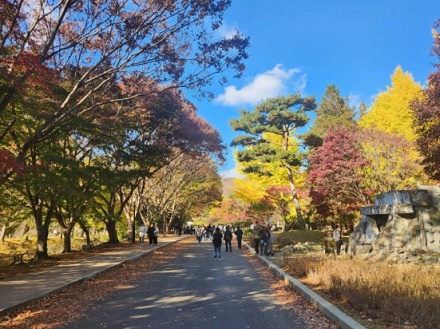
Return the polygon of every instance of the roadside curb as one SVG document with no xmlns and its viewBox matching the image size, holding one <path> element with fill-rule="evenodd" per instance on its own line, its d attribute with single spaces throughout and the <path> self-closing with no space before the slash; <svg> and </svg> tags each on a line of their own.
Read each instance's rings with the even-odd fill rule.
<svg viewBox="0 0 440 329">
<path fill-rule="evenodd" d="M 274 272 L 288 284 L 292 287 L 305 298 L 321 312 L 341 328 L 344 329 L 368 329 L 356 321 L 309 288 L 279 268 L 273 263 L 265 257 L 257 254 L 253 248 L 246 243 L 244 243 L 254 254 Z"/>
</svg>

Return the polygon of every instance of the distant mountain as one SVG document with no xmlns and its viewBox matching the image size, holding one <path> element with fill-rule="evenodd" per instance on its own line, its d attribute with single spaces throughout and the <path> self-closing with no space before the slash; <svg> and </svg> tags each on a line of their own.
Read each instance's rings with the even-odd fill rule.
<svg viewBox="0 0 440 329">
<path fill-rule="evenodd" d="M 230 196 L 232 193 L 233 180 L 236 178 L 228 177 L 222 177 L 223 192 L 223 196 L 226 197 Z"/>
</svg>

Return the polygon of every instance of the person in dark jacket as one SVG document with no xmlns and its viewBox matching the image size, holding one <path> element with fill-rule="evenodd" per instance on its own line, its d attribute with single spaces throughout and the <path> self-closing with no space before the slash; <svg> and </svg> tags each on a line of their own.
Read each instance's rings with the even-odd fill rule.
<svg viewBox="0 0 440 329">
<path fill-rule="evenodd" d="M 154 241 L 155 229 L 154 224 L 150 224 L 150 225 L 147 231 L 147 235 L 149 239 L 149 245 L 152 245 Z"/>
<path fill-rule="evenodd" d="M 212 241 L 214 246 L 214 259 L 217 260 L 221 260 L 221 248 L 223 236 L 218 227 L 215 230 Z"/>
<path fill-rule="evenodd" d="M 226 253 L 228 251 L 232 252 L 232 246 L 231 242 L 233 237 L 231 230 L 230 231 L 230 226 L 227 226 L 224 233 L 224 237 L 226 249 Z"/>
<path fill-rule="evenodd" d="M 243 232 L 241 228 L 239 227 L 241 226 L 238 226 L 234 233 L 236 236 L 238 247 L 240 249 L 241 249 L 242 243 Z"/>
<path fill-rule="evenodd" d="M 268 226 L 263 226 L 260 232 L 260 255 L 264 255 L 268 256 L 268 250 L 269 242 L 270 232 L 267 227 Z"/>
</svg>

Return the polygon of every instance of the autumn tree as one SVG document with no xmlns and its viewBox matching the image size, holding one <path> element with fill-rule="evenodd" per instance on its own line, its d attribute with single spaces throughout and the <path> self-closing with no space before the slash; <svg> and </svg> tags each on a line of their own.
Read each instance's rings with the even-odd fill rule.
<svg viewBox="0 0 440 329">
<path fill-rule="evenodd" d="M 144 192 L 143 212 L 147 213 L 148 222 L 154 221 L 162 224 L 164 235 L 169 228 L 182 223 L 172 222 L 177 218 L 184 218 L 189 219 L 199 216 L 203 213 L 207 214 L 211 205 L 221 199 L 221 180 L 219 176 L 216 172 L 216 166 L 205 154 L 198 157 L 188 154 L 180 154 L 179 156 L 166 166 L 165 166 L 152 177 L 146 181 L 146 188 Z"/>
<path fill-rule="evenodd" d="M 203 155 L 212 156 L 222 162 L 224 148 L 219 133 L 205 120 L 197 115 L 195 106 L 186 100 L 182 93 L 177 90 L 168 89 L 149 98 L 137 99 L 126 114 L 125 118 L 130 124 L 126 122 L 119 128 L 108 132 L 108 138 L 116 136 L 115 131 L 119 131 L 121 137 L 110 144 L 102 151 L 99 157 L 107 173 L 103 177 L 106 188 L 99 196 L 100 202 L 98 208 L 109 232 L 110 242 L 118 242 L 116 231 L 116 223 L 124 213 L 126 207 L 133 195 L 145 178 L 149 178 L 183 154 L 196 157 Z M 121 115 L 120 111 L 115 113 L 115 122 Z M 156 209 L 164 215 L 165 209 Z"/>
<path fill-rule="evenodd" d="M 278 211 L 284 223 L 283 227 L 285 227 L 288 222 L 287 218 L 290 213 L 290 206 L 292 202 L 292 199 L 290 194 L 290 190 L 288 186 L 270 186 L 266 191 L 266 195 L 262 200 L 272 206 L 276 211 Z"/>
<path fill-rule="evenodd" d="M 354 119 L 355 113 L 353 108 L 348 105 L 348 97 L 343 98 L 340 94 L 339 88 L 334 85 L 328 85 L 326 88 L 325 93 L 321 101 L 315 110 L 316 116 L 313 125 L 304 136 L 306 144 L 314 148 L 321 146 L 323 140 L 329 131 L 338 127 L 351 127 L 357 124 Z"/>
<path fill-rule="evenodd" d="M 5 182 L 15 173 L 14 166 L 32 163 L 32 169 L 49 167 L 40 161 L 44 156 L 35 152 L 45 148 L 49 143 L 39 148 L 38 144 L 56 142 L 59 130 L 85 136 L 85 126 L 72 124 L 81 120 L 107 125 L 107 131 L 111 131 L 110 119 L 106 121 L 99 114 L 118 107 L 128 109 L 136 99 L 155 98 L 155 94 L 184 87 L 193 89 L 203 96 L 207 85 L 217 76 L 221 77 L 225 71 L 234 71 L 238 77 L 244 69 L 243 61 L 247 58 L 246 49 L 250 41 L 237 31 L 232 37 L 222 38 L 216 32 L 220 28 L 223 14 L 231 1 L 176 1 L 172 2 L 152 1 L 126 4 L 115 1 L 79 2 L 74 0 L 32 3 L 19 1 L 0 1 L 0 21 L 2 33 L 0 39 L 0 147 L 2 156 L 14 159 L 0 171 L 0 184 Z M 44 192 L 46 202 L 41 198 L 43 189 L 28 194 L 36 207 L 34 214 L 46 219 L 38 235 L 43 241 L 47 236 L 47 230 L 57 201 L 54 194 Z M 141 149 L 142 138 L 125 143 L 112 154 L 122 161 L 129 153 L 131 158 L 152 155 L 145 150 L 158 152 L 159 148 L 146 144 Z M 148 84 L 161 87 L 139 89 L 134 93 L 136 86 Z M 119 112 L 115 111 L 109 117 L 116 118 Z M 139 153 L 126 152 L 136 147 Z M 159 135 L 157 131 L 149 131 L 150 135 Z M 181 138 L 176 138 L 181 142 L 180 147 L 185 145 Z M 128 127 L 126 136 L 132 136 Z M 153 162 L 158 165 L 157 156 Z M 170 132 L 168 141 L 172 140 Z M 101 148 L 108 151 L 112 148 Z"/>
<path fill-rule="evenodd" d="M 298 153 L 292 152 L 292 136 L 297 128 L 305 126 L 309 120 L 307 112 L 315 108 L 315 100 L 311 97 L 303 97 L 299 94 L 294 94 L 287 96 L 282 96 L 275 98 L 269 99 L 261 103 L 252 111 L 240 110 L 241 118 L 231 120 L 230 124 L 233 130 L 246 133 L 235 138 L 231 144 L 233 146 L 240 146 L 245 148 L 237 152 L 238 162 L 248 164 L 243 170 L 249 173 L 258 173 L 263 176 L 271 174 L 266 169 L 264 164 L 269 163 L 277 163 L 287 171 L 292 198 L 294 202 L 298 222 L 300 230 L 305 228 L 297 195 L 297 190 L 294 179 L 296 170 L 299 170 L 302 160 Z M 276 135 L 280 137 L 281 143 L 276 144 L 263 136 L 264 132 Z"/>
<path fill-rule="evenodd" d="M 0 141 L 12 133 L 20 116 L 40 113 L 34 107 L 40 103 L 26 99 L 30 91 L 38 90 L 40 99 L 50 100 L 53 104 L 40 115 L 41 121 L 29 130 L 26 140 L 20 144 L 17 154 L 10 154 L 21 161 L 32 146 L 46 139 L 61 126 L 68 126 L 73 118 L 88 115 L 92 116 L 95 111 L 111 103 L 121 103 L 131 100 L 114 91 L 114 86 L 130 76 L 137 76 L 132 83 L 143 83 L 150 81 L 168 88 L 191 88 L 206 96 L 206 86 L 217 76 L 225 83 L 224 72 L 233 71 L 238 77 L 243 72 L 249 40 L 236 31 L 232 36 L 220 37 L 219 29 L 225 12 L 230 5 L 229 0 L 164 1 L 158 0 L 130 3 L 114 1 L 78 1 L 74 0 L 32 3 L 22 0 L 0 2 L 0 27 L 2 31 L 0 38 L 0 117 L 2 121 Z M 58 81 L 58 91 L 46 90 L 47 81 Z M 147 93 L 131 94 L 131 98 L 147 97 L 153 89 L 146 89 Z M 1 181 L 10 177 L 11 172 L 4 172 Z M 21 108 L 16 105 L 25 101 L 27 106 Z"/>
<path fill-rule="evenodd" d="M 71 252 L 71 237 L 75 225 L 80 225 L 86 235 L 87 244 L 91 243 L 90 236 L 86 219 L 90 213 L 90 209 L 93 205 L 93 199 L 100 188 L 98 177 L 100 169 L 93 164 L 93 150 L 84 138 L 67 136 L 63 139 L 58 139 L 56 145 L 53 145 L 52 150 L 56 149 L 57 153 L 53 152 L 49 161 L 53 164 L 52 170 L 56 173 L 57 181 L 53 183 L 58 193 L 58 198 L 53 213 L 54 217 L 61 229 L 61 234 L 63 234 L 63 252 Z"/>
<path fill-rule="evenodd" d="M 433 179 L 440 182 L 440 145 L 439 141 L 440 131 L 440 62 L 433 65 L 437 69 L 429 75 L 427 88 L 423 92 L 423 97 L 416 101 L 412 106 L 414 113 L 416 123 L 415 127 L 417 134 L 416 142 L 418 146 L 418 150 L 424 157 L 422 163 L 424 165 L 426 174 Z M 435 22 L 433 33 L 434 38 L 432 50 L 432 54 L 440 60 L 440 19 Z"/>
<path fill-rule="evenodd" d="M 359 126 L 363 128 L 372 128 L 386 132 L 402 136 L 409 141 L 415 141 L 416 134 L 414 124 L 414 115 L 410 107 L 411 103 L 419 98 L 421 94 L 422 88 L 418 83 L 414 82 L 413 78 L 410 73 L 404 72 L 400 66 L 398 66 L 391 77 L 391 87 L 387 87 L 387 90 L 378 94 L 369 110 L 359 121 Z"/>
<path fill-rule="evenodd" d="M 324 139 L 324 144 L 316 150 L 310 159 L 310 168 L 308 179 L 311 186 L 311 195 L 319 213 L 324 217 L 337 221 L 344 219 L 350 220 L 349 216 L 354 211 L 359 209 L 359 206 L 367 204 L 370 197 L 369 192 L 364 189 L 363 184 L 364 180 L 363 169 L 369 162 L 362 153 L 362 146 L 359 132 L 355 126 L 350 128 L 342 128 L 330 131 Z"/>
<path fill-rule="evenodd" d="M 265 194 L 264 186 L 254 179 L 250 175 L 242 178 L 235 178 L 233 182 L 231 198 L 239 199 L 247 203 L 257 202 L 263 198 Z"/>
<path fill-rule="evenodd" d="M 422 87 L 414 81 L 410 73 L 404 72 L 399 65 L 391 77 L 391 85 L 385 92 L 379 93 L 368 112 L 360 118 L 359 124 L 364 130 L 365 139 L 364 152 L 370 161 L 367 172 L 368 188 L 375 193 L 381 193 L 395 189 L 413 188 L 428 181 L 419 164 L 422 160 L 415 143 L 417 134 L 415 123 L 415 116 L 410 105 L 421 98 Z"/>
<path fill-rule="evenodd" d="M 419 159 L 415 158 L 414 152 L 407 151 L 415 148 L 414 143 L 406 140 L 403 136 L 384 132 L 376 129 L 363 129 L 361 132 L 362 154 L 368 160 L 368 164 L 363 168 L 364 178 L 364 188 L 374 195 L 394 190 L 411 189 L 415 188 L 420 185 L 428 184 L 429 180 L 424 173 Z"/>
<path fill-rule="evenodd" d="M 243 222 L 249 222 L 245 216 L 245 212 L 246 206 L 238 199 L 227 197 L 224 196 L 222 201 L 211 209 L 209 215 L 209 220 L 212 222 L 232 224 Z"/>
</svg>

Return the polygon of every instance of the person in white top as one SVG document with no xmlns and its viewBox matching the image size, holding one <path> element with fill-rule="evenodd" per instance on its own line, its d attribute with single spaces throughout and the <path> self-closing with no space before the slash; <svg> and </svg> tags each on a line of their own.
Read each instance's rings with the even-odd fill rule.
<svg viewBox="0 0 440 329">
<path fill-rule="evenodd" d="M 139 242 L 142 246 L 144 244 L 144 240 L 147 230 L 146 226 L 143 223 L 139 228 Z"/>
</svg>

